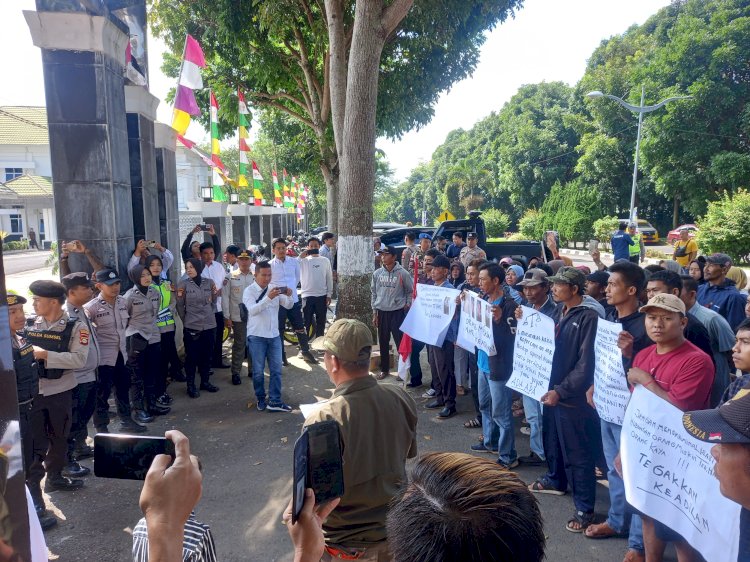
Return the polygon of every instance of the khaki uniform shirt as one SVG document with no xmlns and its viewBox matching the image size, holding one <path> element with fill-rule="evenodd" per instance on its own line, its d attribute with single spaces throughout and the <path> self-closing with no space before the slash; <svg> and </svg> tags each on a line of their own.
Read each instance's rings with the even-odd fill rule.
<svg viewBox="0 0 750 562">
<path fill-rule="evenodd" d="M 77 321 L 71 333 L 68 352 L 58 352 L 48 351 L 48 356 L 45 362 L 46 367 L 50 369 L 65 369 L 61 378 L 55 379 L 39 378 L 39 394 L 46 396 L 56 395 L 75 388 L 78 384 L 74 370 L 83 368 L 86 363 L 89 351 L 90 335 L 81 322 Z M 33 324 L 34 330 L 44 330 L 58 332 L 64 331 L 69 319 L 68 313 L 64 311 L 60 319 L 53 323 L 49 323 L 41 316 L 37 316 Z"/>
<path fill-rule="evenodd" d="M 239 306 L 242 302 L 244 290 L 254 282 L 254 277 L 252 273 L 244 274 L 238 269 L 230 273 L 227 277 L 222 289 L 222 300 L 223 314 L 225 319 L 229 319 L 233 322 L 241 322 Z"/>
<path fill-rule="evenodd" d="M 75 375 L 79 384 L 95 382 L 97 377 L 97 368 L 100 360 L 98 344 L 94 328 L 83 308 L 76 308 L 67 301 L 66 309 L 71 319 L 75 318 L 79 320 L 90 336 L 89 343 L 89 350 L 87 360 L 83 368 L 75 370 Z"/>
<path fill-rule="evenodd" d="M 398 492 L 401 484 L 406 478 L 405 461 L 417 455 L 416 431 L 417 415 L 415 402 L 404 390 L 394 385 L 379 384 L 371 375 L 338 385 L 331 399 L 306 419 L 305 426 L 325 420 L 334 420 L 339 423 L 343 447 L 344 494 L 337 508 L 331 513 L 323 527 L 327 544 L 355 548 L 367 547 L 386 539 L 386 516 L 389 502 Z"/>
<path fill-rule="evenodd" d="M 486 259 L 486 252 L 478 246 L 476 246 L 473 248 L 467 246 L 463 248 L 462 247 L 459 258 L 464 267 L 468 268 L 469 264 L 476 259 Z"/>
</svg>

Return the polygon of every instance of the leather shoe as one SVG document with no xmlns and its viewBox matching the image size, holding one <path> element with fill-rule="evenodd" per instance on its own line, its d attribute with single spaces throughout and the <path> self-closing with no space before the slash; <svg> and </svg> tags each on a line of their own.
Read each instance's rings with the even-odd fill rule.
<svg viewBox="0 0 750 562">
<path fill-rule="evenodd" d="M 137 423 L 131 419 L 122 419 L 120 425 L 118 428 L 118 433 L 130 434 L 137 433 L 144 433 L 148 430 L 146 427 Z"/>
<path fill-rule="evenodd" d="M 317 364 L 318 362 L 316 358 L 314 357 L 310 351 L 301 351 L 299 355 L 305 362 L 312 364 Z"/>
<path fill-rule="evenodd" d="M 434 400 L 424 405 L 428 409 L 433 409 L 442 408 L 444 407 L 444 403 L 442 401 Z"/>
<path fill-rule="evenodd" d="M 154 401 L 154 402 L 149 405 L 147 410 L 149 414 L 154 415 L 152 416 L 164 415 L 170 412 L 171 408 L 167 406 L 163 406 L 158 403 Z"/>
<path fill-rule="evenodd" d="M 75 449 L 74 453 L 74 457 L 76 461 L 81 460 L 87 458 L 93 457 L 94 453 L 93 448 L 87 445 L 83 446 Z"/>
<path fill-rule="evenodd" d="M 456 409 L 454 408 L 444 407 L 438 414 L 439 419 L 440 418 L 449 418 L 456 414 Z"/>
<path fill-rule="evenodd" d="M 188 396 L 191 398 L 198 398 L 200 397 L 200 393 L 193 385 L 192 387 L 188 387 L 187 392 Z"/>
<path fill-rule="evenodd" d="M 135 410 L 132 414 L 133 420 L 137 423 L 150 423 L 154 421 L 154 417 L 149 415 L 143 410 Z"/>
<path fill-rule="evenodd" d="M 241 385 L 241 378 L 239 374 L 232 374 L 232 384 L 235 385 Z"/>
<path fill-rule="evenodd" d="M 62 474 L 64 477 L 73 478 L 81 477 L 89 475 L 91 471 L 88 467 L 82 466 L 77 462 L 73 461 L 75 462 L 71 462 L 63 469 Z"/>
<path fill-rule="evenodd" d="M 410 381 L 406 386 L 410 388 L 419 388 L 423 386 L 422 382 L 416 382 Z"/>
<path fill-rule="evenodd" d="M 285 355 L 282 359 L 282 362 L 283 366 L 289 366 L 289 363 Z"/>
<path fill-rule="evenodd" d="M 60 473 L 55 474 L 48 474 L 46 480 L 45 491 L 58 491 L 56 490 L 67 491 L 76 490 L 82 488 L 84 484 L 83 480 L 66 478 Z"/>
<path fill-rule="evenodd" d="M 40 514 L 40 510 L 37 510 L 37 514 L 40 525 L 43 531 L 49 530 L 51 528 L 57 525 L 58 521 L 57 518 L 49 514 L 49 513 L 46 509 L 42 509 Z"/>
<path fill-rule="evenodd" d="M 209 392 L 214 393 L 219 391 L 219 388 L 209 382 L 205 382 L 200 384 L 200 390 L 204 390 Z"/>
</svg>

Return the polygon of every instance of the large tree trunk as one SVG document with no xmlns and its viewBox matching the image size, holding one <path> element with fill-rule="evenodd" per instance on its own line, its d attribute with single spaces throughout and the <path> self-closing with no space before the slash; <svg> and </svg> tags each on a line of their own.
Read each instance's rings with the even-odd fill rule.
<svg viewBox="0 0 750 562">
<path fill-rule="evenodd" d="M 334 163 L 334 165 L 325 162 L 321 162 L 320 166 L 323 177 L 326 184 L 326 212 L 327 230 L 331 232 L 338 232 L 338 204 L 339 182 L 338 166 Z"/>
<path fill-rule="evenodd" d="M 375 170 L 376 112 L 380 59 L 386 36 L 382 28 L 383 0 L 359 0 L 356 5 L 352 43 L 350 51 L 346 90 L 346 101 L 342 141 L 339 145 L 340 167 L 338 265 L 339 299 L 336 312 L 339 318 L 357 318 L 369 324 L 371 320 L 370 295 L 370 282 L 374 264 L 372 252 L 373 193 L 375 182 Z M 338 106 L 332 105 L 333 117 L 335 124 Z M 336 75 L 332 66 L 331 76 Z"/>
<path fill-rule="evenodd" d="M 673 229 L 679 225 L 679 196 L 675 193 L 673 201 Z"/>
</svg>

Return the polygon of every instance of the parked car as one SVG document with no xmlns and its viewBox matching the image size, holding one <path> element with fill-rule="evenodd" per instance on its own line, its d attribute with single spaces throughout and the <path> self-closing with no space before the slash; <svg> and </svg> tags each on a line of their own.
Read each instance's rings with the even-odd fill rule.
<svg viewBox="0 0 750 562">
<path fill-rule="evenodd" d="M 660 240 L 658 232 L 649 222 L 644 219 L 638 219 L 637 224 L 637 231 L 641 234 L 644 244 L 658 244 Z M 618 223 L 627 225 L 630 222 L 628 218 L 620 218 Z"/>
<path fill-rule="evenodd" d="M 688 224 L 684 224 L 670 231 L 667 236 L 667 243 L 672 244 L 680 239 L 680 232 L 683 228 L 687 228 L 689 232 L 689 238 L 691 239 L 695 237 L 699 229 L 695 224 L 690 223 Z"/>
<path fill-rule="evenodd" d="M 393 246 L 398 252 L 399 257 L 405 246 L 404 238 L 407 233 L 412 232 L 417 236 L 422 233 L 426 233 L 431 235 L 436 231 L 434 227 L 413 226 L 411 227 L 401 227 L 386 231 L 381 234 L 376 234 L 381 238 L 381 243 L 387 246 Z"/>
</svg>

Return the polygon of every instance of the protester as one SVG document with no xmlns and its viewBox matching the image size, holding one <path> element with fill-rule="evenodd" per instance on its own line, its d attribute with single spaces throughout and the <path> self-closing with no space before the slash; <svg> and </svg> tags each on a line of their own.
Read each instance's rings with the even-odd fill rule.
<svg viewBox="0 0 750 562">
<path fill-rule="evenodd" d="M 747 275 L 745 274 L 744 270 L 736 266 L 731 266 L 727 273 L 727 279 L 728 279 L 734 282 L 737 289 L 745 294 L 747 294 L 746 290 L 748 283 Z"/>
<path fill-rule="evenodd" d="M 548 279 L 553 283 L 552 294 L 558 305 L 553 318 L 556 323 L 555 351 L 553 356 L 549 390 L 542 396 L 544 449 L 549 471 L 528 487 L 533 492 L 560 495 L 565 493 L 570 475 L 576 512 L 565 528 L 576 533 L 584 531 L 593 521 L 596 490 L 595 463 L 600 456 L 601 442 L 598 419 L 593 409 L 587 404 L 586 393 L 593 382 L 594 368 L 594 345 L 599 313 L 583 299 L 585 276 L 575 268 L 566 266 L 559 269 L 556 275 Z"/>
<path fill-rule="evenodd" d="M 644 261 L 645 257 L 645 248 L 642 235 L 638 233 L 636 228 L 637 226 L 635 222 L 630 222 L 628 225 L 628 235 L 632 238 L 633 244 L 629 246 L 629 258 L 632 263 L 638 264 Z"/>
<path fill-rule="evenodd" d="M 486 252 L 478 246 L 478 238 L 476 232 L 469 232 L 467 236 L 467 245 L 460 250 L 459 258 L 462 264 L 466 267 L 473 261 L 477 259 L 487 260 Z"/>
<path fill-rule="evenodd" d="M 688 274 L 694 279 L 695 279 L 699 286 L 705 284 L 704 273 L 705 261 L 701 259 L 695 259 L 690 262 L 688 269 Z"/>
<path fill-rule="evenodd" d="M 719 481 L 721 494 L 742 506 L 739 527 L 739 545 L 737 562 L 750 562 L 750 387 L 745 387 L 731 400 L 716 409 L 686 412 L 683 416 L 683 424 L 687 432 L 695 438 L 716 444 L 711 448 L 711 453 L 715 460 L 714 474 Z"/>
<path fill-rule="evenodd" d="M 520 305 L 523 301 L 523 296 L 520 288 L 516 285 L 522 280 L 524 273 L 523 268 L 518 265 L 512 264 L 507 267 L 504 281 L 508 291 L 508 294 L 516 304 Z"/>
<path fill-rule="evenodd" d="M 278 327 L 282 356 L 282 364 L 288 365 L 282 339 L 287 320 L 291 323 L 297 337 L 300 350 L 298 356 L 309 363 L 316 364 L 317 360 L 310 352 L 309 343 L 303 320 L 301 303 L 298 296 L 297 288 L 300 283 L 300 267 L 298 258 L 287 256 L 287 242 L 282 238 L 278 238 L 273 241 L 272 250 L 275 257 L 269 261 L 272 273 L 272 284 L 278 288 L 289 288 L 293 306 L 289 308 L 283 306 L 278 308 Z"/>
<path fill-rule="evenodd" d="M 421 386 L 423 377 L 420 358 L 421 351 L 425 348 L 425 343 L 412 338 L 412 350 L 410 356 L 410 363 L 409 374 L 410 382 L 406 385 L 412 388 L 417 388 Z M 422 268 L 423 274 L 418 277 L 418 284 L 433 284 L 432 276 L 433 262 L 436 256 L 440 255 L 439 251 L 433 248 L 429 250 L 424 255 L 422 259 L 423 263 Z M 435 386 L 436 380 L 432 380 L 430 389 L 421 395 L 425 398 L 430 398 L 434 397 L 436 393 Z M 413 275 L 414 269 L 419 270 L 418 264 L 412 270 L 409 275 Z M 415 254 L 415 261 L 418 259 Z"/>
<path fill-rule="evenodd" d="M 537 267 L 527 271 L 519 284 L 523 289 L 523 294 L 527 305 L 547 316 L 552 317 L 556 307 L 551 295 L 547 273 Z M 518 459 L 521 464 L 536 466 L 544 464 L 546 460 L 543 443 L 542 422 L 542 404 L 537 400 L 524 394 L 522 396 L 523 408 L 530 432 L 530 455 L 522 456 Z M 523 314 L 519 307 L 515 313 L 518 320 Z"/>
<path fill-rule="evenodd" d="M 450 259 L 452 264 L 456 264 L 459 260 L 461 251 L 466 245 L 464 242 L 464 235 L 462 231 L 458 231 L 453 233 L 452 238 L 452 242 L 447 248 L 445 254 Z"/>
<path fill-rule="evenodd" d="M 696 298 L 698 287 L 697 281 L 689 276 L 682 276 L 682 290 L 679 296 L 686 306 L 687 313 L 696 318 L 705 328 L 709 336 L 710 343 L 715 370 L 715 378 L 711 393 L 710 405 L 715 408 L 719 403 L 723 394 L 730 382 L 731 352 L 735 342 L 734 332 L 724 318 L 717 313 L 698 304 Z"/>
<path fill-rule="evenodd" d="M 698 251 L 697 242 L 689 237 L 690 231 L 686 228 L 682 228 L 680 231 L 680 239 L 676 241 L 673 246 L 673 259 L 678 263 L 681 268 L 687 268 L 690 263 L 697 257 Z"/>
<path fill-rule="evenodd" d="M 611 236 L 610 243 L 614 256 L 614 261 L 623 260 L 629 260 L 630 252 L 630 246 L 634 246 L 634 242 L 630 236 L 626 231 L 626 223 L 621 221 L 619 224 L 618 231 Z"/>
<path fill-rule="evenodd" d="M 483 442 L 471 446 L 472 451 L 497 453 L 499 465 L 509 470 L 518 466 L 519 462 L 515 447 L 515 440 L 512 411 L 513 391 L 505 385 L 512 374 L 514 345 L 515 311 L 518 306 L 514 300 L 505 296 L 502 283 L 504 277 L 502 268 L 496 264 L 486 264 L 479 271 L 479 282 L 486 299 L 492 306 L 493 320 L 492 326 L 495 354 L 491 356 L 481 349 L 477 349 L 479 403 L 482 416 Z"/>
<path fill-rule="evenodd" d="M 462 263 L 460 261 L 452 264 L 450 272 L 449 280 L 454 288 L 458 288 L 464 283 L 466 278 L 465 273 L 465 269 Z"/>
<path fill-rule="evenodd" d="M 80 272 L 67 275 L 62 278 L 62 283 L 66 290 L 66 310 L 70 319 L 80 321 L 83 332 L 89 340 L 89 350 L 86 362 L 82 368 L 73 370 L 78 383 L 72 392 L 72 416 L 68 446 L 67 465 L 62 474 L 68 477 L 79 477 L 89 475 L 90 469 L 79 464 L 78 460 L 93 456 L 93 449 L 85 443 L 88 436 L 87 426 L 96 408 L 97 369 L 100 359 L 98 343 L 94 327 L 87 316 L 83 307 L 93 296 L 92 284 L 87 273 Z"/>
<path fill-rule="evenodd" d="M 232 385 L 241 385 L 241 374 L 243 362 L 246 356 L 247 344 L 247 315 L 242 309 L 243 304 L 242 300 L 245 289 L 253 283 L 254 277 L 250 270 L 251 258 L 247 251 L 242 251 L 237 256 L 237 269 L 230 272 L 222 290 L 222 309 L 224 320 L 224 327 L 231 329 L 233 334 L 231 366 Z M 248 376 L 252 379 L 252 361 L 251 358 L 248 362 Z"/>
<path fill-rule="evenodd" d="M 457 316 L 453 317 L 443 342 L 441 346 L 427 345 L 428 353 L 428 361 L 430 365 L 432 378 L 432 387 L 435 391 L 435 398 L 425 406 L 429 409 L 440 409 L 437 416 L 443 419 L 451 417 L 456 414 L 456 382 L 454 368 L 454 350 L 458 327 Z M 447 279 L 450 268 L 450 261 L 444 255 L 438 255 L 432 261 L 432 279 L 435 286 L 453 288 Z"/>
<path fill-rule="evenodd" d="M 249 350 L 252 360 L 253 385 L 256 398 L 258 411 L 270 411 L 291 412 L 292 408 L 283 402 L 281 394 L 282 388 L 281 374 L 282 366 L 282 344 L 279 331 L 279 308 L 290 309 L 294 306 L 291 287 L 285 286 L 270 286 L 272 275 L 270 262 L 259 262 L 256 267 L 255 281 L 243 292 L 243 303 L 248 311 L 247 333 Z M 264 371 L 267 360 L 270 374 L 268 397 L 265 390 Z"/>
<path fill-rule="evenodd" d="M 218 388 L 210 382 L 210 367 L 217 326 L 214 305 L 219 290 L 213 280 L 202 275 L 204 264 L 202 260 L 191 258 L 185 264 L 186 279 L 180 280 L 177 287 L 177 311 L 183 324 L 183 340 L 186 356 L 185 367 L 188 397 L 197 398 L 201 395 L 195 384 L 196 370 L 200 376 L 200 389 L 210 392 L 218 392 Z"/>
<path fill-rule="evenodd" d="M 380 385 L 368 373 L 372 344 L 372 335 L 369 328 L 358 320 L 342 319 L 333 323 L 324 337 L 315 340 L 314 348 L 324 351 L 324 364 L 330 380 L 336 387 L 332 397 L 315 410 L 305 421 L 305 428 L 319 421 L 332 420 L 339 424 L 343 455 L 344 494 L 338 506 L 331 513 L 323 527 L 325 535 L 325 552 L 321 560 L 330 561 L 342 558 L 383 561 L 390 560 L 385 524 L 388 505 L 398 493 L 399 487 L 406 477 L 405 462 L 417 454 L 416 432 L 417 416 L 415 403 L 404 390 L 395 385 Z"/>
<path fill-rule="evenodd" d="M 714 368 L 709 356 L 685 339 L 684 330 L 687 323 L 685 304 L 675 295 L 660 293 L 652 297 L 640 311 L 646 314 L 645 323 L 647 334 L 655 344 L 637 354 L 628 373 L 628 382 L 632 385 L 639 384 L 683 411 L 708 407 L 714 375 Z M 661 560 L 667 543 L 673 541 L 679 560 L 700 560 L 699 554 L 677 533 L 673 531 L 664 523 L 642 515 L 644 544 L 646 560 Z"/>
<path fill-rule="evenodd" d="M 303 319 L 306 332 L 314 337 L 321 337 L 324 333 L 328 307 L 333 293 L 333 275 L 330 262 L 319 254 L 320 244 L 317 238 L 311 237 L 307 243 L 307 250 L 302 253 L 299 260 L 300 272 L 301 295 L 303 303 Z"/>
<path fill-rule="evenodd" d="M 110 420 L 108 402 L 113 386 L 115 390 L 115 403 L 120 423 L 117 431 L 123 433 L 142 433 L 146 431 L 146 427 L 134 421 L 131 416 L 132 412 L 129 395 L 131 384 L 130 374 L 126 366 L 127 356 L 127 340 L 126 333 L 129 317 L 128 308 L 124 297 L 120 295 L 121 282 L 116 270 L 104 268 L 96 272 L 96 287 L 100 295 L 87 303 L 84 307 L 87 315 L 96 325 L 100 356 L 96 403 L 96 407 L 93 420 L 97 433 L 108 433 Z"/>
<path fill-rule="evenodd" d="M 736 395 L 739 390 L 746 386 L 750 385 L 750 319 L 745 319 L 738 327 L 736 333 L 736 342 L 732 350 L 732 360 L 734 365 L 740 374 L 735 379 L 727 388 L 722 396 L 721 403 L 728 401 Z"/>
<path fill-rule="evenodd" d="M 396 349 L 400 346 L 402 335 L 400 327 L 412 302 L 413 285 L 409 273 L 397 262 L 396 251 L 393 247 L 387 247 L 380 252 L 383 266 L 374 272 L 371 283 L 371 305 L 373 312 L 373 325 L 377 328 L 380 357 L 380 371 L 376 378 L 383 381 L 390 373 L 390 341 L 392 336 Z"/>
<path fill-rule="evenodd" d="M 465 428 L 477 428 L 481 427 L 481 413 L 479 405 L 478 390 L 478 371 L 476 349 L 470 350 L 463 350 L 459 347 L 456 347 L 455 365 L 457 380 L 461 378 L 460 374 L 464 368 L 463 358 L 461 351 L 466 351 L 466 363 L 468 368 L 471 393 L 474 404 L 476 416 L 463 424 Z M 482 292 L 479 286 L 479 269 L 487 262 L 483 260 L 472 261 L 466 271 L 466 280 L 460 289 L 473 292 L 481 295 Z"/>
</svg>

